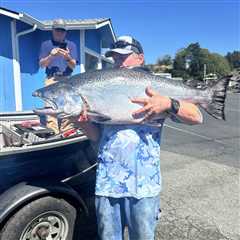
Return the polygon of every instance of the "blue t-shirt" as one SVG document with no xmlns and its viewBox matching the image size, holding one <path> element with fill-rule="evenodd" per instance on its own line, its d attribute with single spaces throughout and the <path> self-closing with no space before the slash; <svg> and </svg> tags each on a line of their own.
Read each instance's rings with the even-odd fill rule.
<svg viewBox="0 0 240 240">
<path fill-rule="evenodd" d="M 157 196 L 161 190 L 160 156 L 160 147 L 161 133 L 164 120 L 161 120 L 161 127 L 155 127 L 144 125 L 104 125 L 99 146 L 98 161 L 96 184 L 95 194 L 98 195 L 118 198 L 123 197 L 132 197 L 140 199 L 140 198 Z"/>
<path fill-rule="evenodd" d="M 61 72 L 64 72 L 66 68 L 68 65 L 66 60 L 61 56 L 54 56 L 53 55 L 52 60 L 49 65 L 48 68 L 54 67 L 58 67 Z M 54 46 L 51 40 L 46 40 L 48 41 L 43 42 L 41 46 L 39 57 L 39 59 L 41 59 L 46 57 L 49 55 L 53 48 L 57 47 L 55 46 Z M 66 43 L 70 53 L 70 56 L 77 61 L 78 57 L 77 50 L 75 43 L 71 41 L 67 40 L 65 40 Z"/>
</svg>

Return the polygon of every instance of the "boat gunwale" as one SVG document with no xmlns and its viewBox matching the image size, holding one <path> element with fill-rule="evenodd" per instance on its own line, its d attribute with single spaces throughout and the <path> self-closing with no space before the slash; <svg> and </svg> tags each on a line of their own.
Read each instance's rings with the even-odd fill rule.
<svg viewBox="0 0 240 240">
<path fill-rule="evenodd" d="M 67 138 L 62 138 L 51 140 L 47 140 L 29 145 L 24 145 L 20 147 L 11 147 L 1 148 L 0 151 L 0 160 L 1 160 L 3 156 L 7 156 L 16 154 L 20 154 L 29 152 L 40 151 L 48 149 L 62 147 L 62 146 L 71 144 L 79 142 L 79 143 L 84 141 L 88 139 L 83 133 L 82 135 L 72 136 L 71 136 Z M 23 111 L 19 112 L 8 112 L 4 113 L 0 112 L 0 122 L 5 121 L 17 121 L 33 119 L 37 119 L 38 117 L 36 114 L 30 111 Z"/>
<path fill-rule="evenodd" d="M 64 139 L 59 139 L 55 141 L 51 142 L 37 144 L 35 145 L 31 145 L 19 147 L 6 147 L 6 149 L 2 148 L 0 152 L 0 161 L 2 156 L 17 154 L 25 153 L 29 152 L 46 150 L 47 149 L 62 147 L 62 146 L 71 144 L 79 142 L 79 143 L 84 141 L 88 139 L 85 135 L 81 135 L 83 136 L 78 136 L 70 138 Z"/>
</svg>

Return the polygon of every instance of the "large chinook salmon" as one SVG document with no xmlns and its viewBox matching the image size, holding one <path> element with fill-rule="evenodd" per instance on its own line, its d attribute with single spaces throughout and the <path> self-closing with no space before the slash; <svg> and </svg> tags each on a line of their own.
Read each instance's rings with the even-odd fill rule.
<svg viewBox="0 0 240 240">
<path fill-rule="evenodd" d="M 161 95 L 170 97 L 175 99 L 182 100 L 197 104 L 203 108 L 208 113 L 216 119 L 225 119 L 224 110 L 226 91 L 229 81 L 229 77 L 223 77 L 213 86 L 203 89 L 197 89 L 187 86 L 181 81 L 174 80 L 161 77 L 145 72 L 139 70 L 129 69 L 111 69 L 107 70 L 100 70 L 78 74 L 53 84 L 37 90 L 32 95 L 41 98 L 47 103 L 48 107 L 34 110 L 37 114 L 56 115 L 61 118 L 79 115 L 85 107 L 91 121 L 108 124 L 120 124 L 141 123 L 143 116 L 139 116 L 136 120 L 131 114 L 139 108 L 139 105 L 131 102 L 130 98 L 137 97 L 146 97 L 145 92 L 145 87 L 150 86 Z M 159 120 L 155 119 L 148 123 L 152 125 Z M 160 114 L 159 119 L 165 117 Z"/>
</svg>

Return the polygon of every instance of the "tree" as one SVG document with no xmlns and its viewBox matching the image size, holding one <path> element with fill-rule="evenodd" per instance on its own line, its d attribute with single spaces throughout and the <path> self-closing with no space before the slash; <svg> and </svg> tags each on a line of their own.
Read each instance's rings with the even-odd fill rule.
<svg viewBox="0 0 240 240">
<path fill-rule="evenodd" d="M 187 79 L 191 77 L 186 69 L 186 59 L 187 53 L 185 49 L 182 49 L 178 51 L 175 57 L 173 64 L 172 75 L 175 77 L 182 77 L 183 79 Z"/>
<path fill-rule="evenodd" d="M 167 65 L 172 65 L 172 59 L 170 55 L 164 55 L 163 57 L 158 59 L 157 61 L 157 65 L 164 65 L 169 66 Z"/>
<path fill-rule="evenodd" d="M 218 75 L 216 76 L 223 76 L 229 74 L 229 73 L 231 70 L 230 66 L 227 60 L 221 55 L 217 53 L 212 53 L 209 57 L 209 62 L 207 66 L 208 68 L 208 72 L 215 73 Z"/>
<path fill-rule="evenodd" d="M 228 61 L 230 65 L 231 69 L 233 69 L 240 68 L 240 51 L 233 51 L 232 53 L 230 52 L 229 51 L 225 57 Z"/>
<path fill-rule="evenodd" d="M 177 77 L 181 76 L 185 79 L 191 78 L 199 80 L 203 80 L 204 76 L 204 66 L 205 64 L 208 73 L 214 73 L 218 75 L 218 77 L 228 74 L 230 72 L 230 68 L 229 64 L 224 57 L 219 54 L 215 53 L 210 53 L 207 49 L 201 48 L 199 43 L 192 43 L 186 48 L 184 48 L 177 52 L 174 61 L 172 74 Z"/>
</svg>

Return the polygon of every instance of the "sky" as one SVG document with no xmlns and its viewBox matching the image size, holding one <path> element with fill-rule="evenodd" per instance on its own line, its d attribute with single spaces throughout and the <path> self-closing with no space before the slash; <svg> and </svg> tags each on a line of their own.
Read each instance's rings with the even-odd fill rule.
<svg viewBox="0 0 240 240">
<path fill-rule="evenodd" d="M 212 52 L 216 52 L 223 55 L 234 50 L 239 50 L 240 44 L 240 0 L 97 0 L 23 0 L 0 0 L 0 6 L 13 10 L 29 14 L 40 20 L 60 18 L 71 19 L 98 18 L 106 17 L 111 18 L 114 30 L 117 36 L 126 35 L 131 35 L 141 42 L 144 50 L 146 63 L 155 63 L 158 58 L 168 54 L 174 57 L 177 51 L 182 48 L 187 47 L 190 43 L 199 42 L 202 48 L 207 48 Z"/>
</svg>

